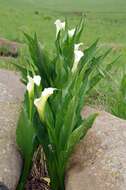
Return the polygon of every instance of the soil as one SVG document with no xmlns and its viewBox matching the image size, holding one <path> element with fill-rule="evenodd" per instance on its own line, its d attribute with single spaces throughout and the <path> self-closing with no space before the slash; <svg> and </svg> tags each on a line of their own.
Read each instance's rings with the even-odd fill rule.
<svg viewBox="0 0 126 190">
<path fill-rule="evenodd" d="M 51 190 L 47 180 L 44 179 L 49 179 L 48 176 L 47 168 L 46 167 L 44 155 L 42 150 L 41 146 L 40 146 L 34 156 L 33 161 L 33 166 L 29 177 L 28 178 L 25 188 L 25 190 Z"/>
<path fill-rule="evenodd" d="M 34 178 L 36 177 L 33 177 L 29 178 L 25 188 L 25 190 L 50 190 L 50 188 L 48 184 L 48 182 L 41 178 L 42 179 Z"/>
</svg>

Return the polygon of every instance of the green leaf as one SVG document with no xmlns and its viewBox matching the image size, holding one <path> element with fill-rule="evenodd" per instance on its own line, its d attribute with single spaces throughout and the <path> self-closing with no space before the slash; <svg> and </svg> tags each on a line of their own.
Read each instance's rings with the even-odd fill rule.
<svg viewBox="0 0 126 190">
<path fill-rule="evenodd" d="M 126 100 L 126 75 L 124 75 L 122 81 L 121 80 L 121 85 L 120 89 L 122 93 L 124 99 Z"/>
<path fill-rule="evenodd" d="M 74 96 L 70 101 L 68 106 L 67 109 L 66 114 L 64 116 L 64 121 L 63 126 L 60 132 L 60 137 L 59 142 L 60 140 L 59 145 L 60 143 L 61 141 L 61 144 L 65 144 L 66 143 L 68 138 L 72 131 L 75 126 L 76 122 L 76 115 L 77 103 L 76 99 L 77 100 Z"/>
<path fill-rule="evenodd" d="M 67 147 L 68 148 L 68 152 L 71 152 L 75 146 L 80 140 L 80 139 L 86 135 L 87 131 L 91 128 L 93 123 L 94 123 L 94 121 L 96 118 L 98 114 L 94 114 L 88 117 L 88 118 L 84 120 L 82 124 L 77 128 L 74 130 L 70 136 Z"/>
<path fill-rule="evenodd" d="M 29 159 L 32 155 L 36 146 L 36 137 L 35 130 L 33 126 L 33 124 L 28 118 L 28 116 L 25 110 L 26 109 L 23 109 L 20 115 L 20 116 L 16 132 L 16 139 L 22 155 L 23 157 Z"/>
<path fill-rule="evenodd" d="M 79 24 L 77 25 L 75 33 L 74 38 L 75 43 L 78 43 L 79 40 L 84 28 L 84 20 L 83 15 L 82 17 Z"/>
<path fill-rule="evenodd" d="M 19 183 L 17 189 L 20 190 L 24 190 L 24 185 L 25 187 L 26 180 L 29 174 L 31 166 L 32 166 L 32 158 L 35 150 L 36 150 L 38 143 L 37 138 L 35 132 L 35 128 L 34 130 L 33 124 L 30 120 L 29 122 L 28 116 L 25 110 L 26 109 L 23 109 L 20 115 L 20 116 L 16 132 L 16 140 L 20 150 L 23 158 L 24 160 L 23 168 Z"/>
<path fill-rule="evenodd" d="M 83 57 L 81 62 L 82 64 L 83 67 L 83 64 L 87 62 L 88 61 L 89 61 L 93 58 L 95 54 L 97 49 L 97 45 L 99 40 L 97 39 L 90 47 L 85 50 L 84 51 L 84 57 Z"/>
</svg>

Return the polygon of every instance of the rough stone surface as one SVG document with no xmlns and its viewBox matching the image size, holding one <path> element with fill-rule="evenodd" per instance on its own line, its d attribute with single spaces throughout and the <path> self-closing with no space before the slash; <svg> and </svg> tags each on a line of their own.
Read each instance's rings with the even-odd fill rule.
<svg viewBox="0 0 126 190">
<path fill-rule="evenodd" d="M 71 158 L 69 168 L 67 173 L 66 182 L 66 190 L 126 190 L 126 121 L 120 119 L 115 117 L 108 113 L 101 111 L 95 122 L 93 126 L 89 131 L 85 138 L 86 139 L 82 139 L 81 143 L 77 145 L 74 153 Z M 95 110 L 87 107 L 82 114 L 84 116 L 88 116 L 92 112 L 98 112 Z"/>
<path fill-rule="evenodd" d="M 19 79 L 19 75 L 15 72 L 5 70 L 1 69 L 3 70 L 0 70 L 0 102 L 18 103 L 19 103 L 23 100 L 22 99 L 24 92 L 24 87 L 22 83 L 21 83 Z"/>
<path fill-rule="evenodd" d="M 21 170 L 21 158 L 16 146 L 15 137 L 16 126 L 18 118 L 22 99 L 23 99 L 24 88 L 20 81 L 19 82 L 19 77 L 16 73 L 9 71 L 4 70 L 0 70 L 0 182 L 4 183 L 10 190 L 14 190 L 16 188 L 17 182 L 18 182 Z"/>
</svg>

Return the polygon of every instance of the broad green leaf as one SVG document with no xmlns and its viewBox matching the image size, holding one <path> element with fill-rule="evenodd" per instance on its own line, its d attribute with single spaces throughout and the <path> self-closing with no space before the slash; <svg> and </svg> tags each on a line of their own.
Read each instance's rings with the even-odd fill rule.
<svg viewBox="0 0 126 190">
<path fill-rule="evenodd" d="M 37 137 L 35 133 L 35 128 L 33 127 L 33 123 L 30 121 L 29 121 L 27 113 L 25 109 L 23 109 L 20 115 L 20 116 L 16 132 L 16 140 L 22 155 L 24 161 L 23 166 L 22 172 L 19 183 L 17 189 L 20 190 L 24 190 L 24 187 L 32 165 L 32 160 L 35 149 L 36 150 L 38 143 Z"/>
<path fill-rule="evenodd" d="M 68 148 L 68 152 L 71 152 L 75 145 L 79 142 L 81 138 L 85 136 L 87 132 L 92 126 L 92 125 L 98 114 L 94 114 L 90 116 L 86 119 L 84 121 L 81 125 L 82 126 L 80 126 L 73 131 L 69 139 L 67 147 Z"/>
<path fill-rule="evenodd" d="M 82 68 L 84 64 L 89 61 L 93 58 L 95 54 L 97 49 L 97 45 L 99 40 L 97 39 L 90 47 L 85 50 L 84 51 L 84 57 L 83 57 L 81 62 L 82 66 Z"/>
<path fill-rule="evenodd" d="M 36 137 L 35 130 L 33 126 L 33 124 L 28 118 L 28 116 L 25 109 L 23 109 L 20 115 L 16 132 L 16 139 L 22 155 L 23 157 L 29 159 L 32 155 L 36 146 Z"/>
</svg>

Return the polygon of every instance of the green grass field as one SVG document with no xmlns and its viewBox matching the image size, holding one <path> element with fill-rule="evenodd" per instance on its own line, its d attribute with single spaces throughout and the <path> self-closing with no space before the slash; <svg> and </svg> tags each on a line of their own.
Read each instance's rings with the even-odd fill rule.
<svg viewBox="0 0 126 190">
<path fill-rule="evenodd" d="M 61 18 L 68 17 L 69 21 L 70 21 L 71 25 L 77 22 L 82 12 L 86 14 L 87 19 L 86 20 L 86 27 L 85 32 L 83 36 L 83 40 L 88 44 L 93 40 L 99 37 L 101 38 L 101 42 L 125 44 L 124 38 L 126 29 L 125 21 L 126 19 L 126 11 L 125 13 L 126 4 L 125 0 L 92 0 L 70 0 L 66 1 L 62 0 L 45 0 L 47 1 L 41 0 L 24 0 L 20 1 L 16 0 L 1 0 L 0 5 L 0 35 L 6 38 L 18 41 L 23 41 L 24 39 L 22 33 L 24 31 L 31 33 L 36 31 L 38 33 L 40 40 L 45 42 L 49 47 L 55 35 L 55 29 L 53 24 L 56 18 Z M 34 13 L 38 12 L 38 14 Z"/>
<path fill-rule="evenodd" d="M 67 16 L 71 28 L 77 23 L 80 18 L 82 13 L 86 14 L 86 19 L 85 30 L 82 36 L 82 40 L 86 47 L 99 37 L 100 41 L 99 44 L 102 50 L 111 47 L 113 48 L 113 51 L 106 61 L 110 61 L 120 55 L 122 55 L 118 61 L 115 65 L 113 69 L 110 73 L 110 77 L 103 82 L 97 87 L 96 91 L 91 99 L 91 103 L 96 104 L 108 105 L 112 105 L 115 91 L 119 84 L 121 78 L 126 69 L 126 0 L 66 0 L 30 0 L 0 0 L 0 36 L 7 39 L 12 40 L 23 43 L 25 42 L 23 31 L 32 34 L 35 32 L 37 32 L 39 39 L 49 50 L 53 51 L 53 43 L 55 36 L 55 30 L 54 21 L 58 18 L 63 19 Z M 10 64 L 10 60 L 0 60 L 0 67 L 5 67 L 11 69 Z M 96 98 L 98 92 L 99 98 Z"/>
</svg>

